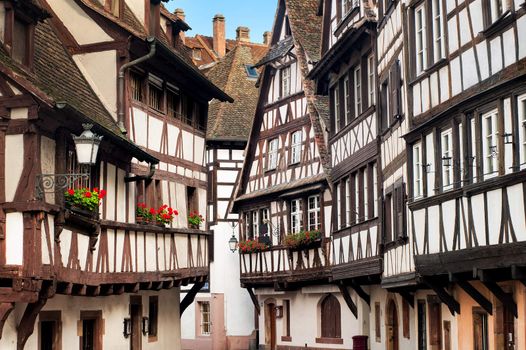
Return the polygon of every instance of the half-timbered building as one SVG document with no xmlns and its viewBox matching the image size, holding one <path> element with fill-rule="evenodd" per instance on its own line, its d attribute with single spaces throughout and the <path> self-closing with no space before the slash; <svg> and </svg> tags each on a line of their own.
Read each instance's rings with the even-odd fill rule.
<svg viewBox="0 0 526 350">
<path fill-rule="evenodd" d="M 255 87 L 260 73 L 253 66 L 266 54 L 267 46 L 247 41 L 238 36 L 235 40 L 227 40 L 226 47 L 231 46 L 219 62 L 209 64 L 205 73 L 212 82 L 234 99 L 234 103 L 222 102 L 214 99 L 210 104 L 206 137 L 207 151 L 207 167 L 209 174 L 208 201 L 208 214 L 209 228 L 213 235 L 213 243 L 211 247 L 210 276 L 208 288 L 196 296 L 194 307 L 188 309 L 182 317 L 182 349 L 217 349 L 242 350 L 255 348 L 255 312 L 249 294 L 239 284 L 239 273 L 238 255 L 229 250 L 229 241 L 233 236 L 239 241 L 239 215 L 229 211 L 233 204 L 234 190 L 245 158 L 244 153 L 257 106 L 259 89 Z M 214 37 L 217 26 L 217 15 L 214 19 Z M 194 37 L 202 40 L 201 34 Z"/>
<path fill-rule="evenodd" d="M 520 1 L 469 1 L 456 3 L 449 1 L 416 1 L 407 5 L 404 23 L 408 24 L 405 39 L 407 45 L 406 68 L 410 130 L 405 136 L 408 146 L 407 154 L 409 172 L 408 183 L 409 210 L 408 233 L 414 239 L 415 269 L 424 284 L 436 292 L 442 305 L 442 314 L 435 317 L 428 342 L 432 346 L 463 349 L 520 349 L 526 347 L 523 323 L 525 318 L 524 279 L 525 203 L 524 164 L 526 160 L 525 135 L 526 98 L 525 81 L 526 43 L 526 21 L 524 3 Z M 451 328 L 459 332 L 457 338 Z M 450 321 L 451 314 L 457 316 Z"/>
<path fill-rule="evenodd" d="M 369 336 L 370 305 L 371 295 L 379 289 L 382 268 L 381 249 L 380 191 L 378 157 L 378 112 L 376 106 L 376 16 L 375 7 L 367 1 L 320 1 L 318 14 L 323 20 L 322 51 L 321 58 L 309 74 L 309 78 L 315 80 L 317 93 L 328 96 L 330 103 L 329 140 L 332 194 L 331 259 L 331 280 L 339 289 L 345 301 L 342 305 L 347 313 L 351 312 L 358 321 L 346 325 L 346 330 L 354 335 Z"/>
<path fill-rule="evenodd" d="M 7 349 L 99 349 L 108 348 L 155 349 L 178 348 L 180 343 L 180 315 L 207 279 L 209 271 L 208 225 L 189 229 L 186 217 L 190 211 L 206 214 L 207 192 L 205 137 L 208 100 L 232 100 L 201 74 L 181 49 L 180 32 L 189 29 L 185 22 L 161 9 L 160 1 L 58 1 L 0 1 L 0 113 L 2 126 L 0 130 L 0 224 L 0 311 L 0 347 Z M 92 124 L 91 131 L 103 137 L 95 164 L 91 166 L 79 164 L 74 142 L 83 129 L 83 124 Z M 165 204 L 180 212 L 173 222 L 162 228 L 153 224 L 140 225 L 136 219 L 137 204 L 143 202 L 156 209 Z M 106 192 L 99 208 L 87 213 L 66 205 L 65 191 L 88 188 L 90 194 Z M 196 286 L 181 303 L 179 296 L 179 287 L 190 283 Z"/>
</svg>

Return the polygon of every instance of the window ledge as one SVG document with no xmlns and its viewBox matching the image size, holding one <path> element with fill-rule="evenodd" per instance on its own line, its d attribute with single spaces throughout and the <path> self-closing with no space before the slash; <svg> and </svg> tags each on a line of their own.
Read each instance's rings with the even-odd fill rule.
<svg viewBox="0 0 526 350">
<path fill-rule="evenodd" d="M 397 248 L 397 247 L 405 245 L 408 241 L 408 236 L 406 235 L 402 237 L 397 237 L 395 240 L 388 242 L 383 245 L 385 250 L 389 250 Z"/>
<path fill-rule="evenodd" d="M 328 338 L 322 337 L 318 338 L 318 337 L 315 339 L 316 343 L 327 344 L 343 344 L 343 339 L 341 338 Z"/>
<path fill-rule="evenodd" d="M 494 22 L 481 32 L 484 37 L 489 38 L 493 37 L 501 32 L 515 21 L 516 16 L 515 12 L 510 11 L 512 10 L 508 10 L 502 14 L 501 17 Z"/>
<path fill-rule="evenodd" d="M 292 342 L 292 337 L 290 336 L 281 336 L 281 341 L 284 342 Z"/>
</svg>

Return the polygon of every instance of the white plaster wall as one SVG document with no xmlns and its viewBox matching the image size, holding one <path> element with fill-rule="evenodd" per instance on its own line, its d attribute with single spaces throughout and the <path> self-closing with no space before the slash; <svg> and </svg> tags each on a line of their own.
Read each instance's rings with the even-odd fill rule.
<svg viewBox="0 0 526 350">
<path fill-rule="evenodd" d="M 6 265 L 22 265 L 23 259 L 23 232 L 24 227 L 23 222 L 23 214 L 19 212 L 15 212 L 13 213 L 8 213 L 6 216 L 6 236 L 5 240 L 6 248 Z"/>
<path fill-rule="evenodd" d="M 95 22 L 73 1 L 48 1 L 49 5 L 58 17 L 80 45 L 90 44 L 112 40 L 112 38 Z"/>
<path fill-rule="evenodd" d="M 103 348 L 114 350 L 128 350 L 130 346 L 130 338 L 123 338 L 123 319 L 129 316 L 129 294 L 124 294 L 120 296 L 98 297 L 75 297 L 58 295 L 48 301 L 42 311 L 53 311 L 60 310 L 62 314 L 62 349 L 77 349 L 79 345 L 79 338 L 77 334 L 77 322 L 80 317 L 80 311 L 97 310 L 102 310 L 102 316 L 104 320 L 103 341 Z M 158 338 L 157 342 L 148 342 L 148 336 L 142 336 L 142 349 L 147 350 L 159 349 L 160 350 L 180 348 L 179 292 L 179 288 L 157 292 L 141 292 L 143 308 L 143 316 L 148 316 L 148 296 L 153 295 L 159 295 Z M 16 349 L 16 325 L 19 323 L 25 309 L 26 304 L 20 302 L 15 308 L 8 318 L 4 327 L 3 335 L 0 341 L 0 349 Z M 25 350 L 38 350 L 38 318 L 35 324 L 35 330 L 26 343 Z"/>
<path fill-rule="evenodd" d="M 24 161 L 24 146 L 23 135 L 7 135 L 5 142 L 5 169 L 9 169 L 9 176 L 5 176 L 5 185 L 6 201 L 9 202 L 14 201 L 14 196 L 22 173 Z"/>
<path fill-rule="evenodd" d="M 91 87 L 115 120 L 117 120 L 117 81 L 117 54 L 116 50 L 109 50 L 111 51 L 106 51 L 90 53 L 79 55 L 73 57 L 74 60 L 86 79 L 89 83 Z"/>
</svg>

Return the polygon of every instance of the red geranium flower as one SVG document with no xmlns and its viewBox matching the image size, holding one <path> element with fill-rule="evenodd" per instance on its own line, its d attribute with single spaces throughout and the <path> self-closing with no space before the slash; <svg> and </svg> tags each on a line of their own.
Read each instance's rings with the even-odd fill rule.
<svg viewBox="0 0 526 350">
<path fill-rule="evenodd" d="M 91 198 L 92 194 L 90 191 L 85 192 L 85 197 L 90 198 Z"/>
<path fill-rule="evenodd" d="M 75 192 L 73 189 L 68 189 L 68 194 L 72 196 L 76 193 Z"/>
<path fill-rule="evenodd" d="M 156 212 L 157 211 L 153 208 L 150 208 L 150 212 L 153 216 Z"/>
<path fill-rule="evenodd" d="M 173 210 L 173 214 L 177 216 L 178 214 L 179 216 L 179 214 L 177 210 Z"/>
<path fill-rule="evenodd" d="M 93 187 L 93 192 L 97 192 L 98 194 L 99 190 L 96 186 L 94 189 Z"/>
<path fill-rule="evenodd" d="M 101 199 L 105 197 L 107 193 L 106 190 L 102 189 L 104 190 L 101 190 L 99 194 L 99 198 L 101 198 Z"/>
</svg>

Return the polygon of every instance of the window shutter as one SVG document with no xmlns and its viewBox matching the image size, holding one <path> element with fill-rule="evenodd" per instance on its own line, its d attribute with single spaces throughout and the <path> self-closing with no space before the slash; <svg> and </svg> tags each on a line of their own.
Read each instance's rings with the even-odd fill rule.
<svg viewBox="0 0 526 350">
<path fill-rule="evenodd" d="M 400 107 L 401 82 L 400 64 L 399 60 L 395 60 L 395 61 L 391 67 L 390 72 L 391 82 L 390 80 L 391 96 L 391 115 L 392 121 L 399 118 L 401 114 Z"/>
<path fill-rule="evenodd" d="M 441 307 L 440 300 L 435 296 L 428 296 L 428 301 L 427 299 L 428 304 L 429 324 L 429 337 L 430 337 L 429 341 L 430 345 L 434 345 L 441 346 Z"/>
</svg>

